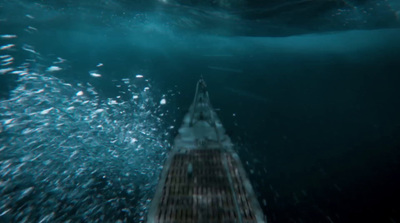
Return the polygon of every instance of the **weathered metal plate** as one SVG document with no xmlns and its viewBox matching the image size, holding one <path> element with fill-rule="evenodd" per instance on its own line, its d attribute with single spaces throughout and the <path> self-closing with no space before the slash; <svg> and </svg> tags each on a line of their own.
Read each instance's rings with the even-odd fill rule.
<svg viewBox="0 0 400 223">
<path fill-rule="evenodd" d="M 153 211 L 154 216 L 148 216 L 151 218 L 150 222 L 164 223 L 173 223 L 206 222 L 210 223 L 223 222 L 257 222 L 252 203 L 244 185 L 245 176 L 240 176 L 245 172 L 238 169 L 242 167 L 237 162 L 232 153 L 217 149 L 201 149 L 199 150 L 189 150 L 184 153 L 175 153 L 171 159 L 166 175 L 160 184 L 162 184 L 162 192 L 153 205 L 157 209 Z"/>
</svg>

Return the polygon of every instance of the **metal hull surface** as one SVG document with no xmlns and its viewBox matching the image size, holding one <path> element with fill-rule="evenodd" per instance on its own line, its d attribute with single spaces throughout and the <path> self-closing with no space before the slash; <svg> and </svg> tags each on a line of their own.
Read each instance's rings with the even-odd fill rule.
<svg viewBox="0 0 400 223">
<path fill-rule="evenodd" d="M 215 112 L 211 106 L 204 81 L 200 80 L 197 85 L 195 99 L 184 119 L 178 135 L 175 139 L 174 146 L 165 164 L 160 181 L 150 207 L 147 219 L 147 223 L 206 223 L 217 223 L 244 222 L 249 223 L 266 222 L 253 190 L 238 156 L 233 150 L 233 146 Z"/>
</svg>

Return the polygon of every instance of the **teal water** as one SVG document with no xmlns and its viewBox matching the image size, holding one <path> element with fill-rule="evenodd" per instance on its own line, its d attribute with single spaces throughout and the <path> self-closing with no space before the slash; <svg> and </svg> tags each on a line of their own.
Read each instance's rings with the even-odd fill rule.
<svg viewBox="0 0 400 223">
<path fill-rule="evenodd" d="M 398 222 L 400 218 L 399 194 L 400 144 L 399 60 L 400 52 L 399 5 L 394 1 L 349 1 L 324 3 L 313 1 L 272 1 L 267 4 L 254 1 L 214 1 L 190 1 L 107 1 L 82 2 L 4 1 L 0 3 L 0 36 L 1 57 L 0 78 L 0 222 L 143 222 L 165 159 L 182 118 L 193 99 L 196 82 L 202 75 L 207 82 L 212 103 L 233 141 L 243 162 L 265 214 L 270 222 Z"/>
</svg>

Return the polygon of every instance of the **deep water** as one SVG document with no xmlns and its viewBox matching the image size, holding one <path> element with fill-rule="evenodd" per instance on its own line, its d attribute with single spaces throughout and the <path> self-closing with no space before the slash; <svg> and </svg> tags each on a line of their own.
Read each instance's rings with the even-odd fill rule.
<svg viewBox="0 0 400 223">
<path fill-rule="evenodd" d="M 205 5 L 169 4 L 156 1 L 130 3 L 126 1 L 74 2 L 17 1 L 9 2 L 0 3 L 0 56 L 0 222 L 143 222 L 164 162 L 181 121 L 193 99 L 196 81 L 202 76 L 207 83 L 212 103 L 231 138 L 244 164 L 260 203 L 269 222 L 400 222 L 400 99 L 400 33 L 398 17 L 399 5 L 392 1 L 386 1 L 375 8 L 376 1 L 356 1 L 331 5 L 320 12 L 322 6 L 289 1 L 285 4 L 278 4 L 263 12 L 263 20 L 249 20 L 252 10 L 246 10 L 246 19 L 239 19 L 237 8 L 227 12 L 225 7 L 201 11 Z M 304 15 L 296 7 L 314 11 L 313 24 L 305 17 L 297 23 L 281 16 Z M 335 17 L 327 17 L 331 12 L 340 13 Z M 245 7 L 242 0 L 234 7 Z M 366 8 L 365 17 L 357 13 Z"/>
</svg>

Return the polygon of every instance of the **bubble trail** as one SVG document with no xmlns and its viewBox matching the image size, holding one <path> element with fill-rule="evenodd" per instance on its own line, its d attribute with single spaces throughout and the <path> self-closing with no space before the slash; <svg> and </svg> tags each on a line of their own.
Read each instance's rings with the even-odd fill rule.
<svg viewBox="0 0 400 223">
<path fill-rule="evenodd" d="M 126 100 L 101 98 L 92 85 L 86 84 L 75 86 L 47 73 L 39 74 L 25 71 L 14 74 L 19 76 L 18 85 L 10 94 L 9 99 L 0 101 L 0 121 L 1 125 L 0 138 L 0 190 L 0 222 L 118 222 L 139 222 L 145 214 L 160 173 L 167 149 L 169 145 L 164 128 L 160 122 L 158 100 L 154 100 L 150 90 L 143 90 L 144 86 L 136 87 L 132 84 L 131 89 L 139 99 Z"/>
</svg>

